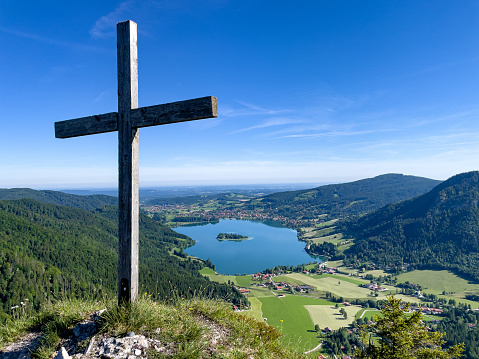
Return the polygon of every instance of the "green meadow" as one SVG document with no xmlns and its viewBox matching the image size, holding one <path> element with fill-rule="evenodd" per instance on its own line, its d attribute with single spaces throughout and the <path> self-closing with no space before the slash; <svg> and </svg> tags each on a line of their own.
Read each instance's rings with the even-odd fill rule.
<svg viewBox="0 0 479 359">
<path fill-rule="evenodd" d="M 292 346 L 301 351 L 306 351 L 315 347 L 321 342 L 313 326 L 317 323 L 323 330 L 326 326 L 334 330 L 350 325 L 355 318 L 372 319 L 379 311 L 372 309 L 363 309 L 357 306 L 344 306 L 348 315 L 346 319 L 340 314 L 336 304 L 323 299 L 309 297 L 319 293 L 311 293 L 304 295 L 292 295 L 284 291 L 278 291 L 263 287 L 255 286 L 250 276 L 237 276 L 219 275 L 209 268 L 205 268 L 200 272 L 211 280 L 223 283 L 232 283 L 238 286 L 250 289 L 248 297 L 251 304 L 251 309 L 240 313 L 258 320 L 265 320 L 284 334 L 284 344 Z M 274 282 L 284 281 L 294 285 L 310 285 L 320 292 L 328 291 L 338 297 L 342 297 L 346 300 L 361 299 L 385 299 L 387 295 L 394 294 L 396 298 L 406 301 L 420 304 L 417 298 L 396 293 L 398 288 L 385 285 L 391 290 L 383 293 L 378 293 L 378 297 L 371 297 L 371 290 L 359 286 L 370 281 L 342 274 L 331 275 L 327 274 L 318 275 L 298 273 L 291 273 L 273 278 Z M 413 271 L 397 276 L 399 283 L 407 281 L 419 284 L 423 287 L 423 292 L 433 294 L 469 304 L 474 308 L 478 307 L 479 303 L 462 299 L 467 294 L 479 294 L 479 285 L 471 283 L 446 271 Z M 437 317 L 425 315 L 424 319 L 429 321 Z M 342 263 L 327 263 L 336 267 Z M 446 296 L 441 295 L 443 291 L 448 292 Z M 285 294 L 281 299 L 278 294 Z"/>
<path fill-rule="evenodd" d="M 472 308 L 479 308 L 479 303 L 474 301 L 463 299 L 465 295 L 470 294 L 479 295 L 479 284 L 472 283 L 446 270 L 437 271 L 429 270 L 417 270 L 397 275 L 398 283 L 403 283 L 408 281 L 422 286 L 422 292 L 429 294 L 435 294 L 448 300 L 453 299 L 460 303 L 470 304 Z M 443 291 L 447 293 L 443 296 Z"/>
<path fill-rule="evenodd" d="M 356 282 L 352 283 L 350 278 L 338 275 L 329 276 L 321 275 L 310 276 L 299 273 L 295 273 L 284 276 L 301 281 L 315 288 L 319 291 L 328 291 L 339 297 L 350 299 L 358 298 L 367 299 L 370 295 L 370 290 L 359 286 Z M 381 297 L 385 297 L 384 293 Z"/>
<path fill-rule="evenodd" d="M 314 330 L 314 324 L 308 311 L 304 306 L 323 306 L 330 307 L 335 305 L 329 301 L 294 295 L 287 295 L 283 298 L 273 297 L 274 296 L 258 298 L 262 304 L 263 318 L 266 318 L 267 323 L 275 327 L 285 335 L 285 344 L 296 346 L 298 348 L 305 351 L 313 348 L 319 344 L 318 335 Z"/>
<path fill-rule="evenodd" d="M 346 320 L 339 311 L 341 309 L 334 306 L 326 305 L 306 305 L 305 308 L 309 313 L 312 320 L 314 324 L 318 324 L 322 330 L 327 326 L 333 330 L 337 330 L 342 327 L 346 327 L 351 324 L 352 324 L 356 317 L 356 314 L 362 309 L 357 306 L 340 306 L 346 311 L 347 315 L 347 319 Z"/>
<path fill-rule="evenodd" d="M 263 321 L 262 312 L 262 304 L 260 300 L 258 298 L 254 297 L 249 297 L 248 299 L 250 302 L 251 306 L 251 310 L 244 311 L 240 313 L 259 321 Z"/>
</svg>

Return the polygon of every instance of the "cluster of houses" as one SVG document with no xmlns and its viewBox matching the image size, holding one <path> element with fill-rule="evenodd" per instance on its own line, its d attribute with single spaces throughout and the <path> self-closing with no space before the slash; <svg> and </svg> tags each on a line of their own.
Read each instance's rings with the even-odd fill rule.
<svg viewBox="0 0 479 359">
<path fill-rule="evenodd" d="M 377 283 L 372 282 L 370 283 L 364 284 L 363 287 L 368 289 L 372 291 L 383 292 L 387 291 L 388 289 L 389 288 L 382 287 L 377 284 Z"/>
<path fill-rule="evenodd" d="M 200 209 L 201 210 L 193 210 L 183 213 L 184 216 L 202 217 L 205 221 L 209 221 L 213 219 L 220 218 L 250 219 L 265 220 L 271 220 L 298 226 L 303 224 L 304 221 L 290 218 L 279 215 L 272 215 L 266 212 L 255 210 L 250 210 L 234 209 L 230 210 L 222 209 L 208 211 Z M 192 206 L 181 204 L 166 204 L 160 205 L 145 207 L 144 208 L 147 212 L 151 213 L 176 210 L 181 209 L 188 209 Z"/>
<path fill-rule="evenodd" d="M 152 213 L 164 211 L 174 210 L 181 209 L 185 209 L 186 207 L 186 205 L 180 204 L 165 204 L 161 205 L 156 205 L 147 207 L 143 207 L 143 209 L 147 212 Z"/>
<path fill-rule="evenodd" d="M 324 263 L 322 263 L 317 270 L 318 275 L 319 274 L 323 273 L 328 274 L 336 274 L 337 272 L 337 268 L 333 267 L 326 267 L 325 265 L 321 265 Z"/>
<path fill-rule="evenodd" d="M 443 314 L 443 309 L 436 308 L 422 307 L 416 307 L 412 309 L 420 311 L 424 314 L 441 315 Z"/>
<path fill-rule="evenodd" d="M 218 210 L 207 211 L 207 215 L 205 212 L 204 216 L 212 216 L 218 218 L 225 218 L 246 219 L 271 220 L 289 224 L 290 225 L 301 225 L 302 221 L 294 219 L 279 215 L 272 215 L 266 212 L 255 210 L 243 210 L 239 209 L 227 210 Z M 195 214 L 201 214 L 200 212 Z"/>
<path fill-rule="evenodd" d="M 252 275 L 252 279 L 253 281 L 260 280 L 268 280 L 276 276 L 276 274 L 272 273 L 262 274 L 264 273 L 256 273 Z"/>
<path fill-rule="evenodd" d="M 286 282 L 280 282 L 276 283 L 271 281 L 264 284 L 264 286 L 267 286 L 272 288 L 275 290 L 287 290 L 292 288 L 299 292 L 303 293 L 315 289 L 311 286 L 307 285 L 303 285 L 291 286 L 292 285 Z"/>
<path fill-rule="evenodd" d="M 385 271 L 396 270 L 400 269 L 404 271 L 407 271 L 411 264 L 407 263 L 402 263 L 400 266 L 399 264 L 395 265 L 394 263 L 390 263 L 389 265 L 376 265 L 375 263 L 371 262 L 365 265 L 366 266 L 359 269 L 363 272 L 367 270 L 375 270 L 380 269 Z M 353 268 L 354 267 L 354 263 L 353 265 L 352 263 L 347 266 Z"/>
</svg>

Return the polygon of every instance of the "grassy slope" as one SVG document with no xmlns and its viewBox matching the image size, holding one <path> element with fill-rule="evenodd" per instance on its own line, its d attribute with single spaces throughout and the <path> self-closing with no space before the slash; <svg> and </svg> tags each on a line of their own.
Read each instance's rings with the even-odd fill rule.
<svg viewBox="0 0 479 359">
<path fill-rule="evenodd" d="M 307 350 L 312 348 L 319 344 L 316 332 L 314 332 L 314 323 L 304 305 L 333 305 L 331 302 L 310 298 L 291 295 L 288 295 L 283 298 L 271 297 L 267 297 L 257 298 L 261 301 L 263 310 L 263 317 L 267 319 L 267 323 L 276 328 L 285 335 L 283 343 L 287 345 L 297 346 L 302 350 Z"/>
<path fill-rule="evenodd" d="M 408 272 L 397 276 L 399 284 L 408 281 L 411 283 L 419 284 L 423 287 L 423 292 L 430 294 L 435 294 L 448 300 L 453 299 L 462 303 L 470 304 L 472 308 L 479 308 L 479 303 L 474 301 L 463 299 L 466 294 L 474 294 L 479 295 L 479 284 L 472 283 L 452 273 L 445 270 L 440 271 L 424 270 L 415 270 L 417 271 Z M 442 291 L 446 291 L 448 294 L 442 296 Z"/>
<path fill-rule="evenodd" d="M 281 344 L 282 339 L 280 333 L 265 324 L 232 312 L 228 303 L 210 300 L 180 300 L 168 304 L 152 301 L 144 295 L 134 305 L 118 308 L 114 300 L 107 303 L 76 301 L 65 301 L 47 307 L 34 318 L 22 318 L 11 324 L 10 328 L 0 326 L 0 347 L 14 340 L 24 336 L 26 332 L 35 328 L 42 328 L 43 334 L 42 347 L 33 353 L 36 358 L 41 359 L 52 358 L 62 339 L 66 339 L 75 325 L 88 317 L 93 311 L 107 307 L 107 311 L 102 314 L 101 330 L 111 336 L 123 337 L 129 332 L 141 333 L 148 338 L 154 338 L 163 343 L 168 343 L 168 348 L 175 353 L 170 357 L 195 359 L 214 358 L 229 358 L 234 359 L 252 357 L 260 359 L 281 358 L 306 358 L 301 354 Z M 149 357 L 159 357 L 153 348 L 147 352 Z"/>
</svg>

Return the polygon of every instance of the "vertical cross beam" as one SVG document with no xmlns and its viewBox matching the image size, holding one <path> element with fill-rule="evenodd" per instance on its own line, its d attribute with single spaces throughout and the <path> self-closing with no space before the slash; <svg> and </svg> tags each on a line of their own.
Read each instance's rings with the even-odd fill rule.
<svg viewBox="0 0 479 359">
<path fill-rule="evenodd" d="M 138 128 L 132 127 L 131 109 L 138 109 L 138 67 L 137 44 L 137 24 L 131 21 L 117 23 L 117 49 L 118 55 L 117 59 L 118 79 L 118 124 L 119 196 L 119 212 L 118 235 L 119 240 L 118 275 L 118 291 L 119 305 L 123 302 L 135 302 L 138 292 L 139 225 L 139 168 L 138 158 L 139 145 Z"/>
<path fill-rule="evenodd" d="M 119 167 L 118 177 L 119 189 L 119 212 L 118 235 L 119 240 L 118 261 L 118 304 L 134 302 L 138 294 L 139 248 L 139 195 L 138 128 L 210 118 L 218 116 L 217 99 L 211 96 L 188 100 L 138 108 L 138 85 L 137 24 L 131 21 L 126 21 L 117 24 L 118 108 L 118 112 L 114 112 L 57 122 L 55 124 L 55 138 L 67 138 L 109 132 L 118 131 L 118 145 Z"/>
</svg>

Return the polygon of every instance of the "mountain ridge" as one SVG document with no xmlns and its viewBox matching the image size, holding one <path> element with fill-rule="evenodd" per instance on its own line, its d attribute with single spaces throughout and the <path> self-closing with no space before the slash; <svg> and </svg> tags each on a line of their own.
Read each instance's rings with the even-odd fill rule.
<svg viewBox="0 0 479 359">
<path fill-rule="evenodd" d="M 4 189 L 0 188 L 0 200 L 14 200 L 27 198 L 36 200 L 40 202 L 79 208 L 90 211 L 109 205 L 116 205 L 119 200 L 115 197 L 100 194 L 88 195 L 84 196 L 71 194 L 59 191 L 47 190 L 35 190 L 28 188 L 18 188 Z"/>
<path fill-rule="evenodd" d="M 441 181 L 421 177 L 398 174 L 384 174 L 371 178 L 367 178 L 352 182 L 326 185 L 310 189 L 293 191 L 279 192 L 262 197 L 261 200 L 253 200 L 250 207 L 255 208 L 262 208 L 281 215 L 296 217 L 303 216 L 313 217 L 326 214 L 330 217 L 341 217 L 373 211 L 385 205 L 426 193 L 440 183 Z"/>
<path fill-rule="evenodd" d="M 408 263 L 414 268 L 448 269 L 462 274 L 479 282 L 479 243 L 479 171 L 473 171 L 456 175 L 441 183 L 426 194 L 404 201 L 387 205 L 376 211 L 355 219 L 347 220 L 340 224 L 341 230 L 349 237 L 354 239 L 354 245 L 344 253 L 352 260 L 371 261 L 386 266 L 391 262 L 398 266 L 402 263 Z"/>
</svg>

